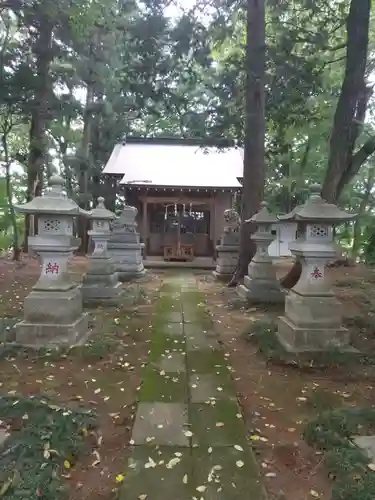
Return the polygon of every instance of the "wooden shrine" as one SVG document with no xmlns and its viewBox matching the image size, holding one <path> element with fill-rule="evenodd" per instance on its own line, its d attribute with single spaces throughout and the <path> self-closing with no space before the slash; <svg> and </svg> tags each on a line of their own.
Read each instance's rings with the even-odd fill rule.
<svg viewBox="0 0 375 500">
<path fill-rule="evenodd" d="M 239 180 L 242 175 L 242 150 L 232 147 L 220 150 L 216 147 L 204 148 L 201 144 L 190 141 L 162 140 L 129 140 L 116 146 L 103 172 L 108 177 L 117 179 L 117 195 L 124 195 L 128 204 L 136 207 L 138 211 L 137 218 L 138 230 L 145 245 L 144 258 L 155 257 L 170 261 L 191 261 L 198 257 L 214 257 L 216 245 L 223 231 L 223 211 L 232 206 L 235 194 L 241 187 Z"/>
</svg>

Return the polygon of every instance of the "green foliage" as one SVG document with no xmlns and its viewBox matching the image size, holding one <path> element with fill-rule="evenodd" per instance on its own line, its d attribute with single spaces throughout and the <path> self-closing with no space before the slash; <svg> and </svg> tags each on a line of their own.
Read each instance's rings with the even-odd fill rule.
<svg viewBox="0 0 375 500">
<path fill-rule="evenodd" d="M 375 424 L 375 408 L 350 408 L 348 409 L 340 409 L 324 412 L 306 426 L 304 433 L 304 437 L 308 444 L 325 451 L 325 465 L 330 476 L 334 481 L 331 500 L 369 500 L 375 497 L 375 474 L 368 466 L 370 460 L 350 441 L 353 435 L 365 435 L 371 433 Z"/>
<path fill-rule="evenodd" d="M 2 396 L 0 400 L 0 410 L 2 417 L 5 421 L 12 422 L 14 429 L 7 441 L 2 455 L 0 468 L 2 477 L 1 492 L 2 497 L 11 500 L 20 499 L 31 500 L 41 498 L 48 500 L 68 499 L 68 494 L 61 479 L 61 474 L 64 470 L 64 460 L 73 465 L 79 451 L 84 447 L 86 431 L 95 425 L 95 414 L 90 411 L 75 409 L 69 409 L 55 405 L 47 398 Z"/>
</svg>

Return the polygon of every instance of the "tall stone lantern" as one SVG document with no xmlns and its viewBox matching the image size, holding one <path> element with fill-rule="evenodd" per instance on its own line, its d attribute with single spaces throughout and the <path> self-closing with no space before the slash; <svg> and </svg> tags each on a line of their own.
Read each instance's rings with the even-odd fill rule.
<svg viewBox="0 0 375 500">
<path fill-rule="evenodd" d="M 110 222 L 116 218 L 114 213 L 106 209 L 104 202 L 104 198 L 99 197 L 97 207 L 89 213 L 92 223 L 92 230 L 88 231 L 89 236 L 92 238 L 95 246 L 93 253 L 89 258 L 87 272 L 83 279 L 82 289 L 81 287 L 83 298 L 85 304 L 95 304 L 102 303 L 106 305 L 118 305 L 123 291 L 121 284 L 118 279 L 118 275 L 115 271 L 115 266 L 107 250 L 107 244 L 111 234 Z"/>
<path fill-rule="evenodd" d="M 279 318 L 278 327 L 278 337 L 282 345 L 291 352 L 321 351 L 334 348 L 339 349 L 349 349 L 349 331 L 342 326 L 342 306 L 331 290 L 329 281 L 325 278 L 325 265 L 338 254 L 338 247 L 334 244 L 333 231 L 333 225 L 354 219 L 356 215 L 347 213 L 336 206 L 326 202 L 320 197 L 321 185 L 312 185 L 310 197 L 304 205 L 297 206 L 291 213 L 279 217 L 280 220 L 297 222 L 299 227 L 297 239 L 289 245 L 291 253 L 301 262 L 302 272 L 299 281 L 288 293 L 286 299 L 284 316 Z"/>
<path fill-rule="evenodd" d="M 144 244 L 140 242 L 140 237 L 137 228 L 136 218 L 138 211 L 135 207 L 125 204 L 124 208 L 120 216 L 113 223 L 112 234 L 108 243 L 108 251 L 114 262 L 116 271 L 121 281 L 127 281 L 145 276 L 145 271 L 143 262 L 142 251 Z"/>
<path fill-rule="evenodd" d="M 24 214 L 37 216 L 38 224 L 38 234 L 28 238 L 29 246 L 40 256 L 42 267 L 39 279 L 24 302 L 24 320 L 15 325 L 17 342 L 24 345 L 37 347 L 41 346 L 52 347 L 62 344 L 74 345 L 85 341 L 89 332 L 87 314 L 83 313 L 82 296 L 77 284 L 70 279 L 67 268 L 68 262 L 74 251 L 79 247 L 80 239 L 73 236 L 73 220 L 79 215 L 88 215 L 73 200 L 68 198 L 63 189 L 64 181 L 60 176 L 52 176 L 49 181 L 49 190 L 44 194 L 23 205 L 16 205 L 15 210 Z"/>
<path fill-rule="evenodd" d="M 267 210 L 267 202 L 262 202 L 260 206 L 260 211 L 245 222 L 256 225 L 256 231 L 250 236 L 256 246 L 256 252 L 248 267 L 248 274 L 244 279 L 244 284 L 238 286 L 238 293 L 240 297 L 254 303 L 283 303 L 285 299 L 285 295 L 282 291 L 276 276 L 276 271 L 268 251 L 269 246 L 275 238 L 272 232 L 272 228 L 279 220 Z"/>
</svg>

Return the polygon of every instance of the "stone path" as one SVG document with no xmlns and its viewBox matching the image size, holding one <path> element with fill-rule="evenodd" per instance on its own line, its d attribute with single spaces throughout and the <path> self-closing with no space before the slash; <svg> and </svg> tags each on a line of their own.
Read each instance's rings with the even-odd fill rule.
<svg viewBox="0 0 375 500">
<path fill-rule="evenodd" d="M 246 436 L 246 430 L 226 363 L 225 356 L 211 327 L 211 323 L 200 304 L 202 297 L 196 288 L 196 280 L 187 274 L 180 278 L 168 279 L 165 283 L 155 312 L 148 366 L 144 370 L 137 412 L 133 429 L 128 469 L 120 491 L 120 500 L 244 500 L 261 500 L 265 498 L 259 479 L 256 464 Z"/>
</svg>

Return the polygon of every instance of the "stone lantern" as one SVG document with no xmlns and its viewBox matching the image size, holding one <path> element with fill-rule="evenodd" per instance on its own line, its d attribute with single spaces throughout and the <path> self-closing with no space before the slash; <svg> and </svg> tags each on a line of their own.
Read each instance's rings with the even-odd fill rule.
<svg viewBox="0 0 375 500">
<path fill-rule="evenodd" d="M 269 303 L 283 303 L 285 299 L 285 295 L 282 291 L 276 276 L 276 271 L 268 251 L 269 246 L 276 237 L 272 234 L 272 227 L 278 222 L 277 218 L 269 213 L 266 202 L 262 202 L 260 206 L 260 211 L 245 222 L 256 225 L 256 231 L 250 236 L 256 246 L 256 252 L 248 267 L 248 274 L 244 279 L 244 284 L 238 286 L 238 293 L 240 297 L 250 302 Z"/>
<path fill-rule="evenodd" d="M 121 281 L 127 281 L 145 276 L 145 271 L 143 263 L 142 251 L 144 244 L 140 242 L 140 237 L 137 231 L 137 224 L 135 220 L 137 215 L 138 211 L 135 207 L 126 204 L 119 218 L 113 222 L 112 233 L 108 243 L 108 251 L 114 262 L 116 271 Z"/>
<path fill-rule="evenodd" d="M 290 352 L 319 351 L 335 348 L 340 349 L 349 349 L 349 331 L 342 326 L 342 307 L 332 291 L 329 283 L 325 277 L 325 265 L 338 254 L 338 248 L 334 245 L 333 226 L 353 219 L 357 216 L 349 214 L 336 206 L 326 202 L 320 197 L 321 185 L 312 185 L 310 197 L 304 205 L 297 206 L 291 213 L 279 217 L 280 220 L 298 222 L 298 232 L 297 239 L 289 245 L 290 251 L 300 262 L 302 266 L 302 271 L 299 281 L 288 293 L 286 299 L 284 316 L 279 318 L 278 327 L 278 337 L 283 346 Z"/>
<path fill-rule="evenodd" d="M 77 284 L 70 279 L 67 268 L 68 262 L 74 251 L 79 247 L 80 239 L 73 236 L 73 220 L 79 215 L 88 215 L 73 200 L 68 198 L 63 189 L 64 181 L 60 176 L 52 176 L 49 181 L 50 189 L 42 196 L 37 197 L 24 205 L 16 205 L 14 210 L 27 215 L 33 215 L 37 217 L 38 234 L 28 238 L 29 246 L 40 256 L 42 268 L 39 279 L 24 302 L 24 320 L 15 325 L 17 342 L 24 345 L 37 347 L 41 346 L 52 347 L 61 344 L 74 345 L 85 341 L 88 335 L 88 317 L 82 310 L 82 296 Z"/>
<path fill-rule="evenodd" d="M 111 234 L 110 222 L 116 217 L 114 213 L 106 209 L 104 202 L 104 198 L 99 197 L 97 207 L 90 212 L 89 215 L 92 221 L 92 230 L 88 231 L 89 236 L 91 236 L 95 246 L 93 253 L 89 258 L 87 272 L 84 277 L 81 290 L 83 298 L 85 304 L 95 304 L 102 303 L 106 305 L 118 305 L 123 291 L 116 272 L 114 263 L 107 250 L 107 244 Z"/>
<path fill-rule="evenodd" d="M 234 272 L 235 272 L 238 261 L 239 249 L 239 238 L 240 218 L 238 213 L 233 209 L 228 209 L 224 211 L 224 233 L 221 237 L 220 244 L 216 246 L 217 254 L 216 268 L 213 274 L 216 279 L 223 281 L 227 281 L 232 277 Z"/>
</svg>

